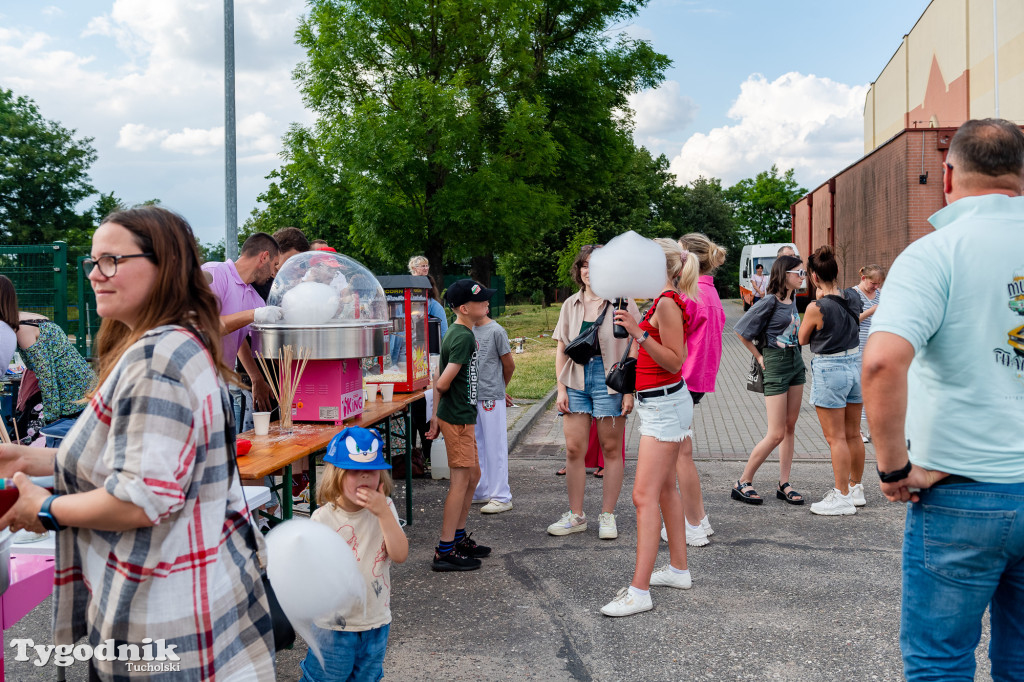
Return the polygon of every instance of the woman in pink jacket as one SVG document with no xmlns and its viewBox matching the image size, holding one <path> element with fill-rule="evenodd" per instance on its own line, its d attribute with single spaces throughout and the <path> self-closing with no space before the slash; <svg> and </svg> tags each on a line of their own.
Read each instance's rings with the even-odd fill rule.
<svg viewBox="0 0 1024 682">
<path fill-rule="evenodd" d="M 695 408 L 706 393 L 714 392 L 716 379 L 722 355 L 722 343 L 725 315 L 719 296 L 713 284 L 713 271 L 725 262 L 726 250 L 710 241 L 706 235 L 699 233 L 690 233 L 680 238 L 679 243 L 687 251 L 698 257 L 700 264 L 699 301 L 687 300 L 687 317 L 691 322 L 686 331 L 686 357 L 681 371 Z M 714 532 L 705 513 L 698 472 L 693 460 L 693 438 L 681 441 L 677 462 L 677 474 L 686 522 L 686 539 L 689 546 L 703 546 L 709 543 L 708 537 Z M 667 539 L 663 527 L 662 538 Z"/>
</svg>

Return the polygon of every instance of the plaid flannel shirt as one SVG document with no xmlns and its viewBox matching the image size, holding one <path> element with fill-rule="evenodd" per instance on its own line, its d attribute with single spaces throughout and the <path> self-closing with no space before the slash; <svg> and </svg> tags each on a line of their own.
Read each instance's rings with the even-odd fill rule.
<svg viewBox="0 0 1024 682">
<path fill-rule="evenodd" d="M 156 525 L 119 533 L 72 527 L 58 533 L 53 618 L 55 644 L 71 644 L 86 636 L 93 647 L 107 640 L 141 646 L 143 638 L 164 639 L 180 658 L 180 671 L 127 673 L 125 663 L 91 661 L 101 679 L 193 680 L 274 679 L 272 624 L 255 554 L 245 541 L 249 516 L 237 478 L 229 476 L 225 431 L 228 425 L 224 412 L 226 390 L 199 338 L 182 327 L 166 326 L 151 330 L 127 350 L 63 442 L 56 459 L 56 493 L 81 493 L 102 487 L 114 497 L 137 504 Z"/>
</svg>

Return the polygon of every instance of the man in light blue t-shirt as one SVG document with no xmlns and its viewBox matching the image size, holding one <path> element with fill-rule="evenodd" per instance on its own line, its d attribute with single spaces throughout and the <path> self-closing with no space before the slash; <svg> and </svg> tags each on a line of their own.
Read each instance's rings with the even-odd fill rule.
<svg viewBox="0 0 1024 682">
<path fill-rule="evenodd" d="M 892 501 L 909 502 L 903 549 L 903 586 L 900 641 L 907 679 L 973 679 L 983 613 L 990 607 L 992 678 L 999 680 L 1019 679 L 1024 666 L 1021 617 L 1024 608 L 1024 244 L 1024 134 L 1015 124 L 999 119 L 966 122 L 952 139 L 944 169 L 944 191 L 949 205 L 929 218 L 937 231 L 911 244 L 896 260 L 885 283 L 886 294 L 876 311 L 863 358 L 863 390 L 884 495 Z"/>
</svg>

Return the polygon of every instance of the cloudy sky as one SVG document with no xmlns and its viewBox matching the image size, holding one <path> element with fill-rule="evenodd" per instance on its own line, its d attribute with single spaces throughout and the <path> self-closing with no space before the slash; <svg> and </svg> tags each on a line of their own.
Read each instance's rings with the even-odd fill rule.
<svg viewBox="0 0 1024 682">
<path fill-rule="evenodd" d="M 862 109 L 867 85 L 878 75 L 926 6 L 929 0 L 861 0 L 856 3 L 824 3 L 818 0 L 652 0 L 639 16 L 615 29 L 647 40 L 674 61 L 661 88 L 635 95 L 636 140 L 658 154 L 666 154 L 681 183 L 702 174 L 722 178 L 726 185 L 770 167 L 795 168 L 797 179 L 807 188 L 815 186 L 862 155 Z M 186 215 L 203 241 L 215 241 L 223 236 L 223 2 L 219 0 L 68 0 L 49 3 L 0 0 L 0 86 L 35 99 L 44 115 L 93 139 L 100 158 L 91 170 L 95 187 L 132 203 L 155 198 Z M 305 0 L 235 0 L 236 85 L 239 223 L 244 221 L 268 183 L 264 176 L 279 165 L 280 137 L 292 122 L 310 123 L 290 73 L 303 56 L 292 37 Z"/>
</svg>

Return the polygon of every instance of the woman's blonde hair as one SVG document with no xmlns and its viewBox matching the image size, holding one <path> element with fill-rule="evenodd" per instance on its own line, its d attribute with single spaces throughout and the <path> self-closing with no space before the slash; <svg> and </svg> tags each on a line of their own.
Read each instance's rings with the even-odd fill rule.
<svg viewBox="0 0 1024 682">
<path fill-rule="evenodd" d="M 429 266 L 429 260 L 425 256 L 420 255 L 416 256 L 413 256 L 409 261 L 407 266 L 411 274 L 414 267 Z"/>
<path fill-rule="evenodd" d="M 725 262 L 727 254 L 726 249 L 714 243 L 703 233 L 688 233 L 679 239 L 680 246 L 698 257 L 701 275 L 706 275 L 711 273 Z"/>
<path fill-rule="evenodd" d="M 343 497 L 343 483 L 344 477 L 348 470 L 339 468 L 329 463 L 325 463 L 324 471 L 317 483 L 316 500 L 318 506 L 322 506 L 328 503 L 335 503 Z M 383 487 L 383 493 L 390 498 L 393 490 L 393 482 L 389 470 L 379 470 Z"/>
<path fill-rule="evenodd" d="M 696 255 L 684 250 L 680 243 L 674 240 L 666 238 L 659 238 L 652 240 L 662 248 L 666 258 L 666 272 L 668 279 L 674 283 L 681 293 L 694 301 L 699 301 L 698 279 L 700 274 L 700 268 L 699 261 Z"/>
<path fill-rule="evenodd" d="M 876 264 L 872 264 L 860 268 L 859 273 L 863 278 L 871 279 L 877 276 L 879 278 L 884 281 L 886 277 L 886 270 L 881 266 Z"/>
</svg>

